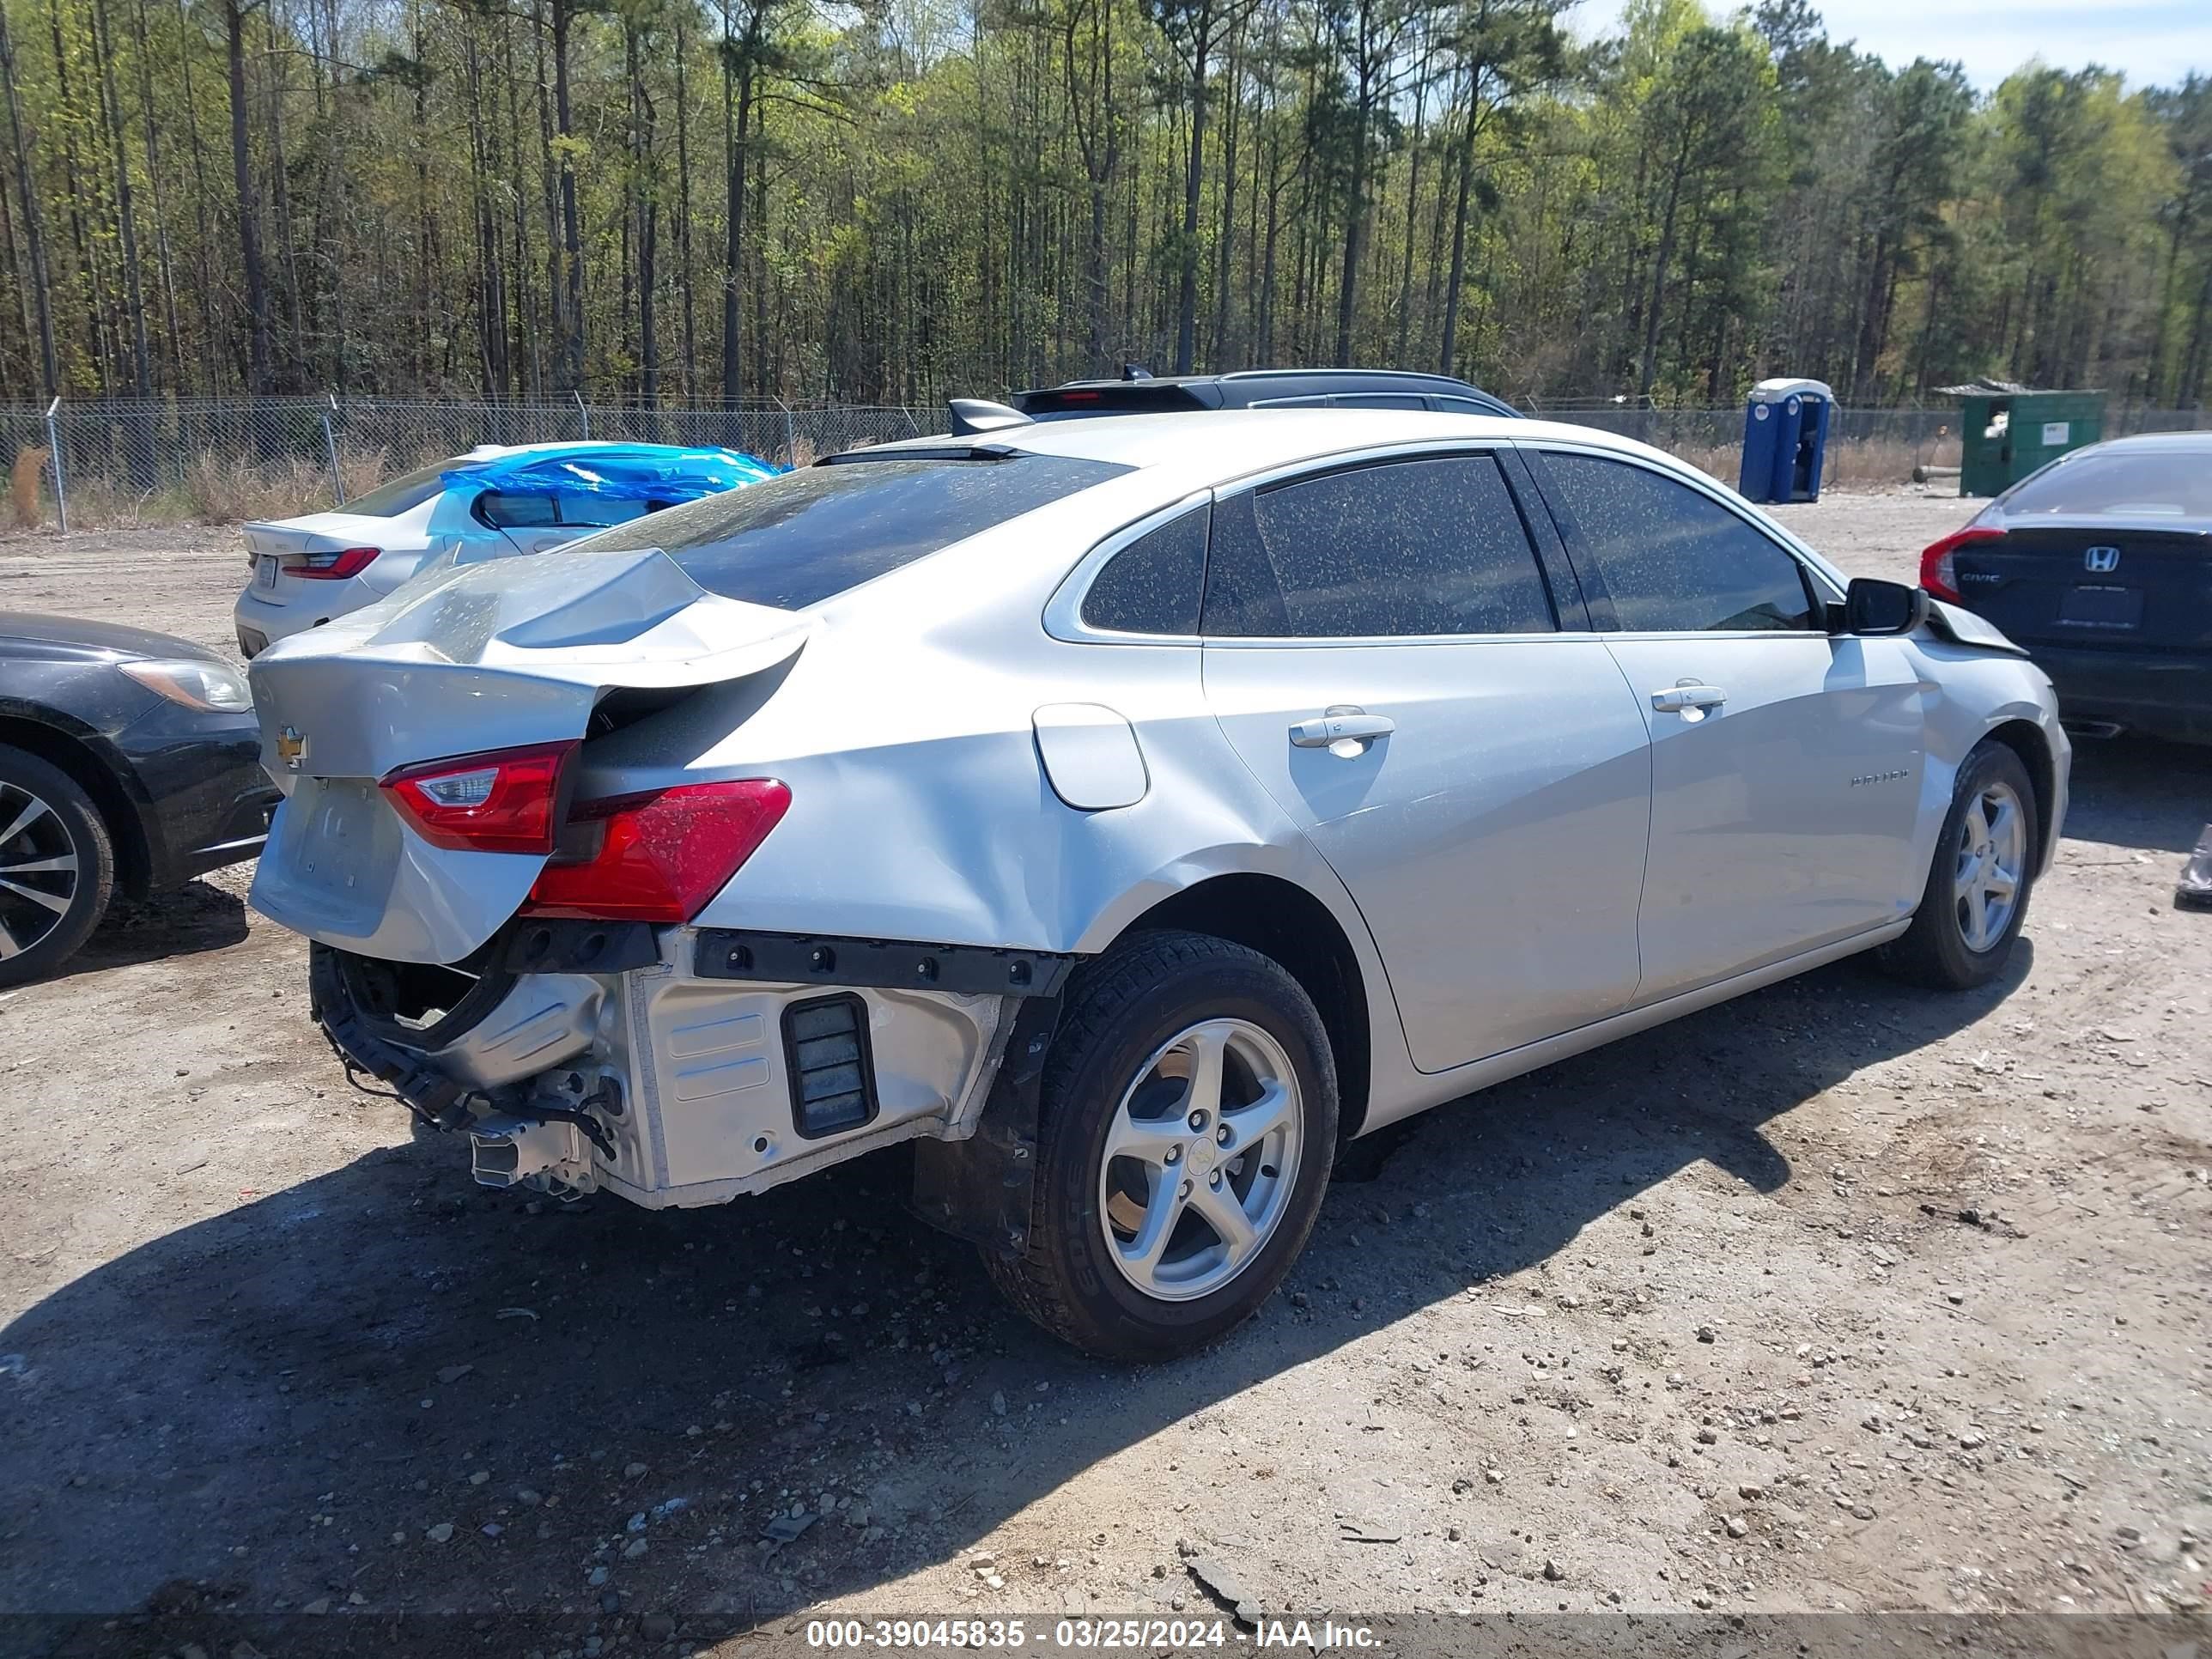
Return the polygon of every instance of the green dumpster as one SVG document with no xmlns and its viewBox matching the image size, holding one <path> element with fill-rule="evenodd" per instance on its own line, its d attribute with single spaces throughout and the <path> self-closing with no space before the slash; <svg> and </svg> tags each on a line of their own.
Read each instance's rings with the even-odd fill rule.
<svg viewBox="0 0 2212 1659">
<path fill-rule="evenodd" d="M 2101 392 L 1968 391 L 1961 388 L 1962 426 L 1961 496 L 1995 496 L 2059 455 L 2100 440 L 2106 400 Z"/>
</svg>

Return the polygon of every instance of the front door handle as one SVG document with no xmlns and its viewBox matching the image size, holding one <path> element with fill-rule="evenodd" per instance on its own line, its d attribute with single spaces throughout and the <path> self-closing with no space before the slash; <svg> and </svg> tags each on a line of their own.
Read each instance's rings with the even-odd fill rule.
<svg viewBox="0 0 2212 1659">
<path fill-rule="evenodd" d="M 1319 718 L 1295 723 L 1290 729 L 1291 743 L 1299 748 L 1328 749 L 1343 757 L 1353 757 L 1364 751 L 1367 745 L 1395 732 L 1395 722 L 1387 716 L 1373 715 L 1353 705 L 1333 705 Z"/>
<path fill-rule="evenodd" d="M 1721 689 L 1685 681 L 1674 686 L 1652 692 L 1650 699 L 1653 708 L 1660 712 L 1681 712 L 1717 708 L 1726 702 L 1726 694 Z"/>
</svg>

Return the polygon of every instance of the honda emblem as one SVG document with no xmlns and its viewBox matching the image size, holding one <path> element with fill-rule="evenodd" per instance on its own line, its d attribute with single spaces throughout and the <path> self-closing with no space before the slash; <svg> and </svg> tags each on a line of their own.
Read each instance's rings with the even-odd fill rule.
<svg viewBox="0 0 2212 1659">
<path fill-rule="evenodd" d="M 2088 547 L 2084 553 L 2084 568 L 2091 573 L 2104 574 L 2114 571 L 2119 561 L 2120 552 L 2117 547 L 2106 545 Z"/>
</svg>

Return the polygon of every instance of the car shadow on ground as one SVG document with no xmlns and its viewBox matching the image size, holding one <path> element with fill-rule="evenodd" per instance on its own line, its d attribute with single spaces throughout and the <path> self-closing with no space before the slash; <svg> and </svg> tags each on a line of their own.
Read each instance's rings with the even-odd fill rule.
<svg viewBox="0 0 2212 1659">
<path fill-rule="evenodd" d="M 118 892 L 101 922 L 82 948 L 46 978 L 59 980 L 89 972 L 216 950 L 241 942 L 249 933 L 244 901 L 239 895 L 203 880 L 198 880 L 137 900 Z"/>
<path fill-rule="evenodd" d="M 999 1304 L 974 1254 L 907 1217 L 896 1152 L 716 1211 L 652 1214 L 605 1198 L 568 1207 L 471 1188 L 465 1146 L 432 1133 L 164 1236 L 54 1291 L 0 1332 L 0 1515 L 7 1518 L 0 1614 L 157 1613 L 124 1633 L 175 1646 L 194 1618 L 228 1607 L 216 1651 L 229 1651 L 243 1617 L 294 1620 L 288 1651 L 336 1646 L 353 1618 L 297 1621 L 303 1606 L 380 1619 L 383 1650 L 440 1647 L 437 1616 L 531 1615 L 550 1652 L 592 1626 L 703 1638 L 889 1582 L 957 1553 L 1087 1468 L 1236 1395 L 1559 1253 L 1688 1164 L 1709 1163 L 1756 1194 L 1784 1194 L 1796 1177 L 1768 1127 L 1795 1106 L 1861 1069 L 1910 1053 L 1986 1015 L 2029 969 L 2025 947 L 2002 982 L 1961 996 L 1931 995 L 1845 962 L 1429 1113 L 1333 1190 L 1308 1251 L 1261 1316 L 1206 1355 L 1139 1370 L 1104 1368 L 1058 1346 Z M 772 1516 L 798 1505 L 819 1516 L 823 1492 L 842 1503 L 788 1544 L 762 1540 Z"/>
<path fill-rule="evenodd" d="M 2067 838 L 2151 852 L 2189 853 L 2212 816 L 2212 746 L 2170 743 L 2130 734 L 2111 738 L 2075 738 L 2070 800 L 2063 831 Z"/>
</svg>

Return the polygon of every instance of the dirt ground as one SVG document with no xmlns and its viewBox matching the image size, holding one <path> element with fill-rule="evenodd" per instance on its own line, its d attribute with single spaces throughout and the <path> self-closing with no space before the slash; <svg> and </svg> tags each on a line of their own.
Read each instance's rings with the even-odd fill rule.
<svg viewBox="0 0 2212 1659">
<path fill-rule="evenodd" d="M 2034 901 L 2014 972 L 1984 993 L 1942 998 L 1843 963 L 1437 1110 L 1341 1171 L 1308 1252 L 1261 1317 L 1209 1354 L 1144 1371 L 1105 1370 L 1062 1351 L 1000 1306 L 971 1254 L 904 1216 L 895 1154 L 716 1211 L 648 1215 L 607 1198 L 565 1207 L 473 1188 L 463 1145 L 410 1133 L 404 1111 L 350 1091 L 307 1018 L 301 943 L 246 911 L 240 870 L 115 916 L 64 978 L 0 995 L 0 1615 L 33 1651 L 72 1642 L 63 1617 L 222 1610 L 362 1622 L 451 1611 L 467 1629 L 526 1611 L 546 1622 L 546 1656 L 696 1643 L 823 1607 L 889 1616 L 1217 1611 L 1225 1593 L 1269 1612 L 2202 1611 L 2212 1577 L 2212 916 L 2172 907 L 2176 870 L 2212 807 L 2212 752 L 2126 741 L 2081 747 L 2063 854 Z M 191 530 L 0 538 L 0 605 L 133 621 L 224 646 L 244 562 L 234 532 Z M 1917 549 L 1963 518 L 1956 498 L 1902 493 L 1787 510 L 1788 520 L 1853 571 L 1911 577 Z"/>
</svg>

